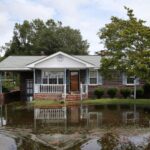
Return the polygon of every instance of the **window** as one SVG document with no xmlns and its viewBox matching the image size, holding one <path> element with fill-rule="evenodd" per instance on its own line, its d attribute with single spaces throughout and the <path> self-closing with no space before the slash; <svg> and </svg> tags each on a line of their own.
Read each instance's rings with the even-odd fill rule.
<svg viewBox="0 0 150 150">
<path fill-rule="evenodd" d="M 89 83 L 92 84 L 97 84 L 97 71 L 90 71 L 89 74 Z"/>
<path fill-rule="evenodd" d="M 127 77 L 127 84 L 134 84 L 134 77 Z"/>
<path fill-rule="evenodd" d="M 42 74 L 42 83 L 45 84 L 63 84 L 64 82 L 64 72 L 51 72 L 43 71 Z"/>
<path fill-rule="evenodd" d="M 134 85 L 134 81 L 135 77 L 133 76 L 128 76 L 124 74 L 123 75 L 123 85 Z M 139 78 L 136 78 L 136 84 L 139 85 Z"/>
</svg>

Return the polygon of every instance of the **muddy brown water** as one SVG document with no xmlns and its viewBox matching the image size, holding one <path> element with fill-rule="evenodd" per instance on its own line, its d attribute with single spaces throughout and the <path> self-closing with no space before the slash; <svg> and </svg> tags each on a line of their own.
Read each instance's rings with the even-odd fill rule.
<svg viewBox="0 0 150 150">
<path fill-rule="evenodd" d="M 36 120 L 36 132 L 39 133 L 52 133 L 50 134 L 57 133 L 70 133 L 77 132 L 80 130 L 84 131 L 84 129 L 89 129 L 109 127 L 136 126 L 134 125 L 141 127 L 149 127 L 150 125 L 150 106 L 127 105 L 92 105 L 88 106 L 84 105 L 81 105 L 77 106 L 71 106 L 66 108 L 66 118 L 65 120 L 60 122 L 59 120 L 50 120 L 50 121 L 45 119 L 41 120 Z M 34 129 L 35 125 L 34 114 L 35 109 L 32 106 L 23 104 L 18 104 L 17 102 L 17 105 L 7 105 L 7 107 L 3 107 L 3 118 L 6 119 L 6 127 L 23 128 L 27 128 Z M 18 149 L 30 150 L 34 150 L 38 149 L 43 150 L 49 149 L 45 146 L 35 142 L 30 142 L 32 141 L 27 139 L 22 141 L 22 143 Z M 94 150 L 101 149 L 101 146 L 95 137 L 85 143 L 83 143 L 76 148 L 74 149 L 78 149 L 85 150 L 92 149 Z"/>
</svg>

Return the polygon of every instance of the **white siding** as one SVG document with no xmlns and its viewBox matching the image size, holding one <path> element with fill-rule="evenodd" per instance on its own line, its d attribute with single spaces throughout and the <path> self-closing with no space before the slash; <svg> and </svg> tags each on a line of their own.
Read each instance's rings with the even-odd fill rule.
<svg viewBox="0 0 150 150">
<path fill-rule="evenodd" d="M 85 68 L 86 66 L 85 64 L 78 62 L 68 57 L 64 56 L 60 54 L 61 55 L 58 55 L 54 57 L 47 60 L 41 62 L 35 65 L 36 68 Z"/>
</svg>

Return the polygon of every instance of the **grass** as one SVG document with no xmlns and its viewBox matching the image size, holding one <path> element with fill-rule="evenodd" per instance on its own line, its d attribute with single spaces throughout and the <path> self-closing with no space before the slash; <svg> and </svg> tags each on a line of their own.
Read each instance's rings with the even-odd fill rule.
<svg viewBox="0 0 150 150">
<path fill-rule="evenodd" d="M 111 99 L 104 98 L 100 99 L 92 99 L 80 101 L 68 102 L 66 102 L 66 105 L 75 104 L 73 105 L 78 104 L 79 104 L 83 103 L 81 104 L 92 105 L 108 105 L 115 104 L 113 105 L 121 104 L 134 105 L 132 104 L 141 105 L 150 105 L 150 99 L 135 99 L 137 100 L 131 99 L 116 99 L 118 98 Z M 51 100 L 36 100 L 34 101 L 33 102 L 34 106 L 37 107 L 41 107 L 56 106 L 60 106 L 64 105 L 64 102 L 63 104 L 61 99 L 61 101 Z"/>
<path fill-rule="evenodd" d="M 81 103 L 85 104 L 94 105 L 99 104 L 103 105 L 116 104 L 127 104 L 132 105 L 130 104 L 143 105 L 150 105 L 150 99 L 135 99 L 137 100 L 131 99 L 118 99 L 116 98 L 112 99 L 108 99 L 104 98 L 106 99 L 97 99 L 93 100 L 95 99 L 87 100 L 85 100 Z"/>
<path fill-rule="evenodd" d="M 63 105 L 61 104 L 62 102 L 63 101 L 49 100 L 37 100 L 33 101 L 34 106 L 37 107 L 51 106 L 57 105 L 56 106 L 58 105 Z"/>
</svg>

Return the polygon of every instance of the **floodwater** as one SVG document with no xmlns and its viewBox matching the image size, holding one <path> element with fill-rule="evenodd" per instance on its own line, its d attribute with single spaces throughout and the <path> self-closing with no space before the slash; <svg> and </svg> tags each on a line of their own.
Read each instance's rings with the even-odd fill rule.
<svg viewBox="0 0 150 150">
<path fill-rule="evenodd" d="M 88 129 L 88 130 L 96 128 L 116 127 L 137 126 L 142 128 L 150 126 L 150 106 L 120 105 L 95 105 L 85 106 L 87 105 L 72 106 L 60 108 L 39 109 L 35 108 L 28 104 L 24 104 L 16 103 L 15 105 L 9 104 L 11 105 L 4 106 L 2 111 L 4 116 L 0 120 L 0 125 L 2 124 L 8 127 L 14 128 L 31 129 L 35 131 L 35 133 L 47 133 L 47 132 L 52 134 L 59 133 L 65 134 L 66 133 L 72 133 L 76 132 L 80 130 Z M 17 145 L 13 139 L 6 136 L 7 135 L 0 134 L 0 144 L 5 145 L 1 142 L 7 142 L 7 149 L 5 148 L 4 150 L 13 150 L 17 149 L 24 150 L 34 150 L 38 149 L 41 150 L 45 150 L 50 149 L 43 145 L 35 142 L 29 139 L 22 139 L 21 144 Z M 78 145 L 75 149 L 88 150 L 99 150 L 102 148 L 102 144 L 98 138 L 94 137 L 83 143 Z M 132 136 L 134 137 L 129 137 L 129 140 L 137 146 L 142 140 L 143 142 L 143 137 Z M 148 138 L 149 138 L 149 135 L 144 135 Z"/>
</svg>

